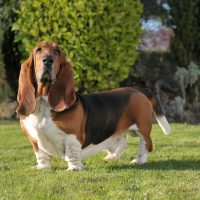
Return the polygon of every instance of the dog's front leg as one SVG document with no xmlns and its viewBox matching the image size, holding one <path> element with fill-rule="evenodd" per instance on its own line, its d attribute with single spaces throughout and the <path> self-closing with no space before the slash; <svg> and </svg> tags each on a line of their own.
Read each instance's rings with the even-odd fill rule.
<svg viewBox="0 0 200 200">
<path fill-rule="evenodd" d="M 79 171 L 83 169 L 83 165 L 81 161 L 81 143 L 77 140 L 76 136 L 72 134 L 69 134 L 65 136 L 65 159 L 68 163 L 68 171 Z"/>
<path fill-rule="evenodd" d="M 37 161 L 37 163 L 36 168 L 39 169 L 47 169 L 51 168 L 51 164 L 50 162 L 51 158 L 49 154 L 39 148 L 37 152 L 35 152 L 36 157 Z"/>
</svg>

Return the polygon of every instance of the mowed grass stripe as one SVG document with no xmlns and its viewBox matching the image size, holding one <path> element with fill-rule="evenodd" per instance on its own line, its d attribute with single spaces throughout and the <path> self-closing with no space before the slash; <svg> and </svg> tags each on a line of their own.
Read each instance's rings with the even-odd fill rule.
<svg viewBox="0 0 200 200">
<path fill-rule="evenodd" d="M 153 152 L 149 154 L 149 163 L 144 165 L 134 166 L 129 164 L 134 157 L 137 151 L 139 140 L 137 137 L 127 137 L 129 147 L 124 153 L 119 161 L 107 162 L 101 161 L 106 154 L 102 152 L 90 158 L 84 160 L 85 170 L 77 173 L 71 173 L 66 171 L 67 166 L 66 162 L 58 158 L 53 158 L 51 170 L 38 171 L 32 168 L 35 163 L 35 158 L 28 140 L 24 133 L 20 130 L 18 122 L 10 121 L 0 123 L 0 199 L 6 199 L 10 200 L 15 199 L 31 199 L 36 199 L 75 200 L 89 199 L 93 200 L 98 199 L 114 199 L 120 200 L 127 199 L 161 199 L 165 200 L 194 199 L 200 199 L 200 126 L 195 126 L 184 124 L 172 124 L 172 135 L 165 136 L 158 125 L 153 125 L 152 136 L 154 147 Z"/>
</svg>

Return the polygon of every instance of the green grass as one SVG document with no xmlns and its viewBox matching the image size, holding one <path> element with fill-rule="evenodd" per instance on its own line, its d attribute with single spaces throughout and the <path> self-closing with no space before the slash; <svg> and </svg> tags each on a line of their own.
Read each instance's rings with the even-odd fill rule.
<svg viewBox="0 0 200 200">
<path fill-rule="evenodd" d="M 103 152 L 85 160 L 85 170 L 80 172 L 67 172 L 66 167 L 66 163 L 62 160 L 55 157 L 52 161 L 52 169 L 39 171 L 31 168 L 35 163 L 35 158 L 30 144 L 27 138 L 20 129 L 18 122 L 0 122 L 0 200 L 39 200 L 46 199 L 63 200 L 61 199 L 72 200 L 98 199 L 107 200 L 154 199 L 162 200 L 196 199 L 200 199 L 200 126 L 195 126 L 182 124 L 172 124 L 172 134 L 168 136 L 163 135 L 158 125 L 154 125 L 152 133 L 152 137 L 154 144 L 154 150 L 149 156 L 149 163 L 140 166 L 128 165 L 136 153 L 139 139 L 128 137 L 129 148 L 123 154 L 121 160 L 106 163 L 102 160 L 106 153 Z"/>
</svg>

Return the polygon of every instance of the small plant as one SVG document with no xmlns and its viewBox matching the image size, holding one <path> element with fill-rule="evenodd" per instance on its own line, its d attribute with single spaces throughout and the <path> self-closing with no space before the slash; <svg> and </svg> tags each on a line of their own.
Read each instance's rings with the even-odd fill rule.
<svg viewBox="0 0 200 200">
<path fill-rule="evenodd" d="M 177 70 L 175 74 L 176 78 L 176 79 L 180 81 L 181 79 L 184 83 L 184 87 L 186 88 L 188 86 L 192 87 L 199 79 L 200 77 L 200 69 L 198 65 L 193 62 L 191 62 L 188 66 L 188 68 L 177 67 Z"/>
<path fill-rule="evenodd" d="M 180 86 L 183 97 L 185 102 L 186 102 L 186 90 L 189 86 L 191 88 L 199 81 L 200 77 L 200 67 L 196 64 L 193 62 L 191 62 L 188 66 L 187 68 L 177 67 L 177 70 L 175 74 L 175 78 L 178 82 Z"/>
</svg>

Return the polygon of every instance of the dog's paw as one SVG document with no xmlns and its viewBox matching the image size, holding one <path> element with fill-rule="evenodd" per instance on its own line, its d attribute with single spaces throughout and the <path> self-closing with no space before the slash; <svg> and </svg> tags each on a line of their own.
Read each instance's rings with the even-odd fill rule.
<svg viewBox="0 0 200 200">
<path fill-rule="evenodd" d="M 68 167 L 67 171 L 80 171 L 84 169 L 84 167 L 82 163 L 78 165 L 72 165 Z"/>
<path fill-rule="evenodd" d="M 118 160 L 120 158 L 115 154 L 110 154 L 106 156 L 106 158 L 105 156 L 103 160 L 105 161 L 109 161 Z"/>
<path fill-rule="evenodd" d="M 50 169 L 51 169 L 51 165 L 47 164 L 49 165 L 45 164 L 37 164 L 37 165 L 32 168 L 39 170 Z"/>
<path fill-rule="evenodd" d="M 142 159 L 138 158 L 140 159 L 136 158 L 138 159 L 134 159 L 129 163 L 132 164 L 138 164 L 138 165 L 142 164 L 147 163 L 147 160 Z"/>
<path fill-rule="evenodd" d="M 66 170 L 68 171 L 75 172 L 83 170 L 83 168 L 78 166 L 74 167 L 70 167 Z"/>
</svg>

